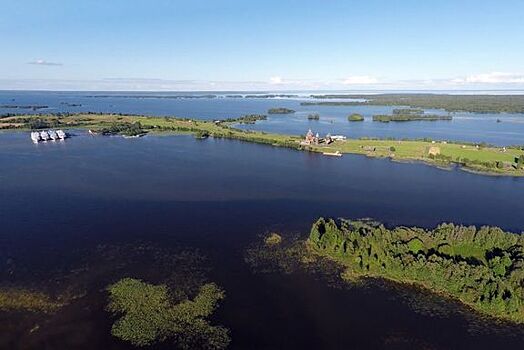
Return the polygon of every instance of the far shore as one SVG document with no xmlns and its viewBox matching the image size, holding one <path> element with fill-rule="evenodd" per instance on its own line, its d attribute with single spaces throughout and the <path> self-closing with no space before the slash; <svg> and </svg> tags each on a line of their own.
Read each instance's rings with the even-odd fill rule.
<svg viewBox="0 0 524 350">
<path fill-rule="evenodd" d="M 299 135 L 288 135 L 244 130 L 234 127 L 240 123 L 251 123 L 257 120 L 262 120 L 264 116 L 253 115 L 232 119 L 210 121 L 170 117 L 157 117 L 136 115 L 85 113 L 78 114 L 14 115 L 0 118 L 0 131 L 25 131 L 56 128 L 90 130 L 93 134 L 110 135 L 118 134 L 130 137 L 150 133 L 173 134 L 186 133 L 193 134 L 198 138 L 209 137 L 231 139 L 320 153 L 361 154 L 369 157 L 386 158 L 402 162 L 422 162 L 429 165 L 442 168 L 457 166 L 472 173 L 481 175 L 524 176 L 524 150 L 520 147 L 500 147 L 481 144 L 424 140 L 360 139 L 334 139 L 322 138 L 313 142 Z"/>
</svg>

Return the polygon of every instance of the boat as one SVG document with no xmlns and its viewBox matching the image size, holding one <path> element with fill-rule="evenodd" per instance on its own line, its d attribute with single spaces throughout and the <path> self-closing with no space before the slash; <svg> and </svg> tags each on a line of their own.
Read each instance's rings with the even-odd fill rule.
<svg viewBox="0 0 524 350">
<path fill-rule="evenodd" d="M 40 133 L 38 132 L 31 132 L 31 138 L 34 143 L 38 143 L 40 140 Z"/>
<path fill-rule="evenodd" d="M 42 141 L 46 141 L 50 140 L 50 137 L 47 131 L 41 131 L 40 133 L 40 137 Z"/>
<path fill-rule="evenodd" d="M 324 152 L 321 154 L 328 156 L 332 156 L 341 157 L 342 155 L 343 154 L 339 151 L 335 151 L 337 152 Z"/>
<path fill-rule="evenodd" d="M 331 138 L 333 140 L 340 141 L 344 141 L 348 138 L 346 136 L 340 135 L 332 135 Z"/>
<path fill-rule="evenodd" d="M 52 130 L 49 130 L 48 133 L 51 139 L 51 140 L 55 141 L 59 139 L 59 138 L 56 131 Z"/>
<path fill-rule="evenodd" d="M 67 138 L 67 134 L 62 130 L 57 130 L 56 132 L 58 137 L 63 140 L 66 138 Z"/>
</svg>

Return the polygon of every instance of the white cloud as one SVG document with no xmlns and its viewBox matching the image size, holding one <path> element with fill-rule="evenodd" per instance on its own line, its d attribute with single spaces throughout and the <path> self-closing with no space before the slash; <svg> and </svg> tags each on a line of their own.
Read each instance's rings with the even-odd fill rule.
<svg viewBox="0 0 524 350">
<path fill-rule="evenodd" d="M 282 84 L 283 82 L 283 81 L 282 77 L 278 76 L 272 76 L 274 77 L 270 77 L 270 83 L 272 84 L 279 85 L 277 84 Z"/>
<path fill-rule="evenodd" d="M 495 72 L 489 73 L 472 75 L 462 78 L 457 78 L 452 80 L 451 83 L 462 84 L 477 84 L 481 83 L 486 84 L 507 84 L 524 83 L 524 74 L 513 73 Z"/>
<path fill-rule="evenodd" d="M 28 62 L 28 64 L 36 65 L 49 66 L 60 66 L 64 65 L 62 63 L 52 62 L 47 61 L 45 60 L 39 59 L 34 61 Z"/>
<path fill-rule="evenodd" d="M 344 85 L 359 85 L 374 84 L 378 83 L 378 79 L 374 77 L 370 76 L 351 76 L 346 78 L 343 82 Z"/>
</svg>

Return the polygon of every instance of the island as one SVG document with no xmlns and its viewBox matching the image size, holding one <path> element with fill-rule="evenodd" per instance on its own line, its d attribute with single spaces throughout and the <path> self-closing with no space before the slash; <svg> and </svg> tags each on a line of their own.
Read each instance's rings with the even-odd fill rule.
<svg viewBox="0 0 524 350">
<path fill-rule="evenodd" d="M 351 106 L 398 106 L 400 107 L 409 106 L 413 108 L 430 109 L 441 109 L 452 112 L 493 113 L 524 113 L 524 95 L 461 95 L 441 94 L 420 93 L 416 94 L 383 94 L 369 95 L 355 94 L 333 95 L 310 95 L 312 99 L 325 101 L 306 101 L 301 103 L 301 105 Z M 337 99 L 337 101 L 326 101 L 324 100 Z M 349 101 L 339 101 L 347 98 Z"/>
<path fill-rule="evenodd" d="M 417 121 L 429 121 L 448 120 L 452 120 L 452 116 L 450 115 L 425 114 L 423 109 L 417 108 L 401 108 L 393 110 L 391 115 L 373 115 L 373 121 L 384 122 L 394 122 Z"/>
<path fill-rule="evenodd" d="M 311 113 L 313 114 L 309 114 L 307 118 L 309 120 L 318 120 L 320 119 L 320 115 L 317 113 Z"/>
<path fill-rule="evenodd" d="M 313 137 L 308 140 L 307 136 L 270 133 L 260 131 L 244 130 L 234 127 L 244 121 L 243 117 L 211 121 L 184 118 L 115 114 L 91 113 L 60 113 L 56 114 L 22 115 L 8 115 L 0 116 L 0 130 L 36 130 L 52 128 L 90 130 L 92 134 L 138 136 L 150 133 L 187 133 L 199 136 L 230 139 L 270 145 L 323 154 L 358 154 L 370 157 L 384 157 L 396 161 L 416 161 L 440 167 L 458 166 L 462 169 L 480 174 L 495 175 L 524 176 L 524 146 L 516 146 L 498 147 L 480 143 L 480 144 L 461 142 L 439 141 L 427 139 L 420 140 L 398 139 L 373 139 L 369 138 L 347 139 L 341 135 L 328 135 L 324 138 Z M 246 117 L 251 121 L 253 117 Z"/>
<path fill-rule="evenodd" d="M 380 223 L 363 220 L 336 220 L 320 218 L 312 226 L 307 243 L 314 253 L 332 260 L 346 268 L 342 276 L 345 280 L 355 280 L 365 278 L 380 278 L 403 284 L 415 285 L 457 300 L 482 313 L 499 318 L 520 323 L 524 323 L 524 235 L 505 232 L 499 228 L 485 226 L 478 229 L 473 226 L 460 226 L 452 224 L 442 224 L 430 230 L 414 227 L 401 227 L 387 228 Z"/>
<path fill-rule="evenodd" d="M 268 110 L 268 114 L 291 114 L 295 113 L 295 110 L 290 109 L 281 107 L 279 108 L 272 108 Z"/>
<path fill-rule="evenodd" d="M 350 115 L 347 118 L 349 122 L 359 122 L 364 121 L 364 117 L 360 114 L 358 113 L 354 113 Z"/>
<path fill-rule="evenodd" d="M 378 122 L 397 122 L 418 121 L 448 121 L 452 120 L 452 116 L 448 115 L 424 114 L 394 114 L 390 115 L 373 115 L 373 121 Z"/>
</svg>

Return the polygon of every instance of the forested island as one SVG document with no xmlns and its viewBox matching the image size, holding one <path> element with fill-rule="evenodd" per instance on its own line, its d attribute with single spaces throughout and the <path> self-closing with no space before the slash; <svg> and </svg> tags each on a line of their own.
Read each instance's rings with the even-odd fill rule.
<svg viewBox="0 0 524 350">
<path fill-rule="evenodd" d="M 360 114 L 358 113 L 354 113 L 350 115 L 349 115 L 347 119 L 351 122 L 357 122 L 364 121 L 364 117 Z"/>
<path fill-rule="evenodd" d="M 452 116 L 448 115 L 424 114 L 393 114 L 389 115 L 373 115 L 373 121 L 380 122 L 396 122 L 417 121 L 448 121 L 452 120 Z"/>
<path fill-rule="evenodd" d="M 307 245 L 317 254 L 330 258 L 341 264 L 347 269 L 342 276 L 349 281 L 367 277 L 388 279 L 396 282 L 417 285 L 434 292 L 454 298 L 485 314 L 521 323 L 524 322 L 524 236 L 505 232 L 496 227 L 468 227 L 451 224 L 442 224 L 431 230 L 427 230 L 415 227 L 398 227 L 390 229 L 381 224 L 368 221 L 352 221 L 343 219 L 338 222 L 321 218 L 312 226 Z"/>
<path fill-rule="evenodd" d="M 524 95 L 460 95 L 438 94 L 381 94 L 373 95 L 351 94 L 343 94 L 339 95 L 310 95 L 311 98 L 320 100 L 341 99 L 350 99 L 353 101 L 314 101 L 302 102 L 301 105 L 353 106 L 365 105 L 378 106 L 409 106 L 414 108 L 431 109 L 443 109 L 449 112 L 499 113 L 524 113 Z"/>
<path fill-rule="evenodd" d="M 290 109 L 281 107 L 279 108 L 272 108 L 268 110 L 268 114 L 291 114 L 295 113 L 295 110 Z"/>
<path fill-rule="evenodd" d="M 391 115 L 373 115 L 373 121 L 384 122 L 394 122 L 417 121 L 428 121 L 449 120 L 453 120 L 451 115 L 425 114 L 423 109 L 415 108 L 401 108 L 393 110 Z"/>
<path fill-rule="evenodd" d="M 254 115 L 215 121 L 208 121 L 169 117 L 155 117 L 134 115 L 91 113 L 59 113 L 60 114 L 24 115 L 8 115 L 0 116 L 0 129 L 9 130 L 35 130 L 51 128 L 73 128 L 89 130 L 94 134 L 138 136 L 150 133 L 189 133 L 201 138 L 209 137 L 224 138 L 291 148 L 299 150 L 322 153 L 348 153 L 365 155 L 369 157 L 384 157 L 400 161 L 419 161 L 441 167 L 457 165 L 465 169 L 484 174 L 519 176 L 524 176 L 524 146 L 498 147 L 487 145 L 458 142 L 435 141 L 430 139 L 416 140 L 374 139 L 364 138 L 358 139 L 336 140 L 329 143 L 303 144 L 304 136 L 296 135 L 287 135 L 238 129 L 233 126 L 245 122 L 250 123 L 264 117 L 259 115 Z"/>
</svg>

